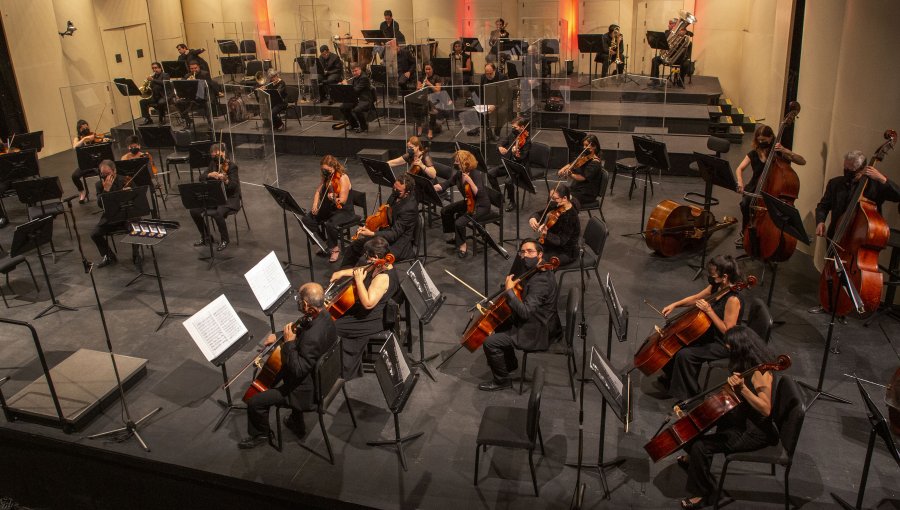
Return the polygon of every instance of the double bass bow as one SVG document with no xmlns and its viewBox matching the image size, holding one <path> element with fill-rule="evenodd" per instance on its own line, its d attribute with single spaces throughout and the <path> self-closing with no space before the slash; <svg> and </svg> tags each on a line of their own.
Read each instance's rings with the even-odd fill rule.
<svg viewBox="0 0 900 510">
<path fill-rule="evenodd" d="M 890 229 L 874 202 L 865 197 L 864 193 L 869 184 L 869 176 L 863 175 L 855 184 L 850 202 L 841 217 L 829 245 L 826 257 L 832 259 L 839 257 L 853 286 L 858 293 L 862 306 L 861 310 L 856 308 L 838 280 L 837 271 L 834 264 L 826 262 L 820 277 L 819 294 L 820 304 L 826 312 L 834 312 L 842 317 L 853 311 L 862 316 L 877 310 L 881 300 L 883 277 L 878 265 L 879 253 L 886 245 L 890 236 Z M 896 131 L 889 129 L 884 132 L 885 142 L 878 148 L 867 166 L 872 166 L 883 160 L 887 153 L 895 146 L 897 139 Z"/>
<path fill-rule="evenodd" d="M 778 262 L 788 260 L 796 249 L 797 240 L 793 237 L 785 234 L 782 229 L 774 223 L 768 212 L 762 197 L 762 193 L 767 193 L 790 205 L 797 199 L 800 187 L 799 179 L 796 172 L 792 169 L 789 162 L 778 155 L 775 146 L 779 144 L 786 128 L 794 122 L 800 110 L 800 104 L 793 100 L 789 106 L 789 111 L 786 115 L 773 142 L 764 167 L 759 179 L 750 204 L 750 216 L 744 229 L 744 248 L 748 255 L 765 261 Z"/>
<path fill-rule="evenodd" d="M 341 317 L 357 303 L 357 296 L 354 276 L 350 275 L 342 278 L 331 283 L 325 291 L 325 302 L 324 307 L 330 314 L 335 321 Z M 395 258 L 393 254 L 387 253 L 384 258 L 376 259 L 365 266 L 361 266 L 366 272 L 370 272 L 387 265 L 393 264 Z"/>
</svg>

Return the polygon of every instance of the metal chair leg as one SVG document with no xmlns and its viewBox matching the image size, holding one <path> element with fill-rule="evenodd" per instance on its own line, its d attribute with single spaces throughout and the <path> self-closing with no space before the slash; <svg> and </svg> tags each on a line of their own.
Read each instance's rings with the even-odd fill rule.
<svg viewBox="0 0 900 510">
<path fill-rule="evenodd" d="M 342 386 L 342 390 L 345 400 L 354 428 L 356 428 L 357 424 L 354 413 L 351 406 L 349 398 L 346 391 L 345 387 Z"/>
<path fill-rule="evenodd" d="M 715 494 L 714 510 L 718 510 L 723 491 L 725 476 L 726 478 L 729 461 L 726 459 L 723 465 L 722 471 L 719 478 L 719 482 L 717 490 Z"/>
<path fill-rule="evenodd" d="M 321 413 L 317 413 L 319 422 L 324 438 L 330 461 L 331 464 L 334 465 L 334 456 L 328 433 L 327 432 L 324 421 L 324 415 Z"/>
<path fill-rule="evenodd" d="M 539 496 L 539 492 L 536 479 L 536 473 L 533 460 L 533 450 L 529 450 L 529 463 L 535 495 L 537 497 Z"/>
<path fill-rule="evenodd" d="M 478 484 L 479 456 L 480 458 L 480 449 L 478 444 L 476 444 L 475 466 L 474 473 L 474 477 L 473 482 L 476 487 Z"/>
</svg>

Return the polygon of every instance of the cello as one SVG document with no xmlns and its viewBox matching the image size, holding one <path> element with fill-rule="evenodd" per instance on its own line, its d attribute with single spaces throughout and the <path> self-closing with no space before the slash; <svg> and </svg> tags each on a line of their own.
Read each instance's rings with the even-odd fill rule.
<svg viewBox="0 0 900 510">
<path fill-rule="evenodd" d="M 683 447 L 711 427 L 723 416 L 738 406 L 742 401 L 739 396 L 728 383 L 720 387 L 715 388 L 690 400 L 695 401 L 703 397 L 703 401 L 668 427 L 662 430 L 643 447 L 653 461 L 657 462 Z M 789 356 L 783 354 L 778 356 L 777 361 L 758 365 L 742 373 L 740 377 L 745 377 L 756 371 L 762 372 L 787 370 L 791 365 L 791 360 Z"/>
<path fill-rule="evenodd" d="M 835 230 L 826 257 L 840 257 L 846 269 L 848 277 L 859 294 L 864 309 L 854 310 L 853 304 L 838 280 L 834 264 L 826 263 L 820 276 L 819 297 L 822 308 L 829 313 L 833 311 L 840 316 L 846 316 L 849 312 L 854 311 L 861 315 L 877 310 L 881 300 L 883 281 L 883 276 L 878 266 L 879 253 L 886 245 L 890 236 L 890 229 L 874 202 L 864 197 L 864 193 L 869 183 L 869 177 L 864 175 L 854 185 L 852 197 Z M 868 165 L 873 166 L 884 159 L 887 152 L 893 148 L 897 140 L 897 133 L 893 130 L 887 129 L 884 134 L 886 140 L 876 151 Z"/>
<path fill-rule="evenodd" d="M 508 320 L 513 314 L 507 299 L 505 288 L 485 300 L 490 304 L 486 309 L 479 306 L 480 316 L 472 320 L 463 335 L 461 343 L 471 352 L 477 350 L 491 334 Z M 538 265 L 522 274 L 517 280 L 513 292 L 521 301 L 523 289 L 522 283 L 538 272 L 556 269 L 559 265 L 559 259 L 553 256 L 548 262 Z"/>
<path fill-rule="evenodd" d="M 714 215 L 708 211 L 692 205 L 682 205 L 670 200 L 663 200 L 654 209 L 649 218 L 644 232 L 645 242 L 648 248 L 665 257 L 674 256 L 684 251 L 692 251 L 700 246 L 704 237 L 718 230 L 731 226 L 737 222 L 736 218 L 725 216 L 722 222 L 717 222 Z"/>
<path fill-rule="evenodd" d="M 793 237 L 784 234 L 783 230 L 774 223 L 768 212 L 761 193 L 767 193 L 792 206 L 798 196 L 800 187 L 799 178 L 786 159 L 778 156 L 774 147 L 779 144 L 786 128 L 794 122 L 800 110 L 800 104 L 793 100 L 789 106 L 789 111 L 780 126 L 753 195 L 750 205 L 750 216 L 744 229 L 744 248 L 749 256 L 758 258 L 763 261 L 779 262 L 788 260 L 796 249 L 797 240 Z"/>
<path fill-rule="evenodd" d="M 701 337 L 712 325 L 712 321 L 707 314 L 693 305 L 686 310 L 667 319 L 666 324 L 661 328 L 657 326 L 652 334 L 645 341 L 634 357 L 634 366 L 647 376 L 652 375 L 666 365 L 682 347 L 688 346 Z M 710 303 L 717 302 L 731 291 L 738 292 L 746 288 L 755 286 L 757 282 L 757 277 L 750 275 L 745 282 L 737 282 L 729 286 L 724 286 L 705 300 Z"/>
<path fill-rule="evenodd" d="M 357 302 L 356 288 L 354 277 L 351 275 L 331 283 L 325 291 L 324 296 L 325 301 L 324 307 L 331 315 L 335 321 L 348 312 Z M 370 272 L 374 270 L 393 263 L 395 259 L 393 254 L 387 253 L 383 259 L 376 259 L 363 267 L 366 272 Z"/>
</svg>

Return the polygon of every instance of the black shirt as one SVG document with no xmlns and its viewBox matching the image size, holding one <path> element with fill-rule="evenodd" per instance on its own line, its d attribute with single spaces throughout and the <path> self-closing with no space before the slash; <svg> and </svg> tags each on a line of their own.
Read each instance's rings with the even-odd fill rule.
<svg viewBox="0 0 900 510">
<path fill-rule="evenodd" d="M 480 210 L 486 213 L 490 208 L 490 197 L 486 187 L 486 183 L 485 174 L 477 168 L 470 171 L 469 175 L 478 190 L 475 196 L 475 201 L 476 213 Z M 448 189 L 448 186 L 456 185 L 461 195 L 465 198 L 465 186 L 462 177 L 463 173 L 457 170 L 450 178 L 440 183 L 441 189 L 443 191 Z"/>
<path fill-rule="evenodd" d="M 516 337 L 516 347 L 529 350 L 543 350 L 549 347 L 550 339 L 556 337 L 560 329 L 560 322 L 557 310 L 558 289 L 553 271 L 539 271 L 523 283 L 522 300 L 518 299 L 510 289 L 506 291 L 508 303 L 513 313 L 511 328 Z"/>
<path fill-rule="evenodd" d="M 580 222 L 577 209 L 573 206 L 568 210 L 561 214 L 555 223 L 547 231 L 544 241 L 545 259 L 557 252 L 565 254 L 572 258 L 578 257 L 578 242 L 580 235 Z M 530 217 L 540 222 L 544 211 L 542 210 L 534 213 Z"/>
<path fill-rule="evenodd" d="M 327 58 L 323 57 L 319 57 L 326 78 L 335 75 L 343 75 L 343 65 L 340 58 L 334 53 L 330 52 Z"/>
<path fill-rule="evenodd" d="M 506 140 L 499 145 L 510 150 L 504 157 L 523 164 L 528 161 L 531 145 L 530 135 L 526 137 L 524 145 L 519 150 L 519 157 L 515 157 L 512 148 L 517 142 L 519 135 L 513 128 L 509 133 Z"/>
<path fill-rule="evenodd" d="M 602 166 L 600 161 L 596 159 L 591 159 L 577 168 L 572 168 L 572 173 L 585 177 L 585 180 L 573 180 L 571 187 L 572 194 L 576 197 L 579 203 L 588 203 L 596 201 L 600 191 L 602 172 Z"/>
<path fill-rule="evenodd" d="M 354 90 L 357 95 L 359 102 L 367 102 L 372 103 L 374 100 L 370 78 L 364 74 L 360 74 L 360 76 L 349 79 L 349 84 L 352 85 Z"/>
<path fill-rule="evenodd" d="M 184 62 L 187 70 L 188 74 L 191 72 L 187 69 L 188 65 L 191 61 L 195 61 L 199 63 L 200 69 L 208 73 L 210 72 L 210 68 L 208 64 L 202 57 L 198 56 L 206 50 L 193 49 L 189 49 L 186 54 L 179 54 L 178 60 Z"/>
<path fill-rule="evenodd" d="M 226 205 L 230 208 L 236 210 L 240 208 L 241 186 L 240 188 L 239 169 L 237 163 L 230 161 L 228 164 L 228 182 L 221 181 L 225 187 L 227 201 Z M 210 172 L 217 172 L 219 169 L 219 164 L 217 160 L 212 160 L 207 168 L 200 176 L 200 181 L 204 182 L 210 179 L 208 176 Z"/>
<path fill-rule="evenodd" d="M 320 357 L 328 351 L 337 339 L 336 325 L 327 311 L 323 311 L 305 327 L 298 328 L 296 340 L 284 343 L 281 349 L 283 364 L 278 376 L 283 382 L 282 387 L 290 393 L 289 398 L 291 406 L 301 409 L 307 409 L 314 404 L 313 391 L 314 387 L 311 375 Z"/>
<path fill-rule="evenodd" d="M 853 196 L 854 184 L 852 178 L 843 175 L 830 179 L 827 184 L 824 195 L 815 209 L 816 223 L 824 223 L 830 211 L 831 219 L 827 232 L 828 238 L 833 238 L 839 219 L 845 212 Z M 875 203 L 880 214 L 882 208 L 882 204 L 886 201 L 896 202 L 900 201 L 900 186 L 890 179 L 883 184 L 870 178 L 862 196 Z"/>
<path fill-rule="evenodd" d="M 764 169 L 766 161 L 761 159 L 757 150 L 755 148 L 746 154 L 750 161 L 750 166 L 752 170 L 752 174 L 750 179 L 743 188 L 749 191 L 753 192 L 756 187 Z"/>
<path fill-rule="evenodd" d="M 389 26 L 386 21 L 382 21 L 380 25 L 380 29 L 384 38 L 400 38 L 400 32 L 399 25 L 396 20 L 392 20 L 392 22 Z"/>
</svg>

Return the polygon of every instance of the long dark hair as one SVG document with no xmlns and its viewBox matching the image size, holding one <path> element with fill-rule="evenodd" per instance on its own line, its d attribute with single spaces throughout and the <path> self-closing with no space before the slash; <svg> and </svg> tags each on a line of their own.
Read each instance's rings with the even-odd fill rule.
<svg viewBox="0 0 900 510">
<path fill-rule="evenodd" d="M 754 330 L 744 325 L 736 325 L 727 331 L 724 336 L 724 342 L 730 350 L 730 366 L 733 371 L 743 372 L 753 367 L 764 363 L 773 362 L 775 358 L 773 351 L 765 343 Z"/>
<path fill-rule="evenodd" d="M 729 286 L 743 281 L 743 277 L 741 273 L 740 268 L 736 260 L 730 255 L 721 255 L 721 254 L 714 257 L 708 262 L 708 266 L 714 266 L 716 269 L 719 276 L 727 276 Z"/>
</svg>

